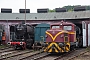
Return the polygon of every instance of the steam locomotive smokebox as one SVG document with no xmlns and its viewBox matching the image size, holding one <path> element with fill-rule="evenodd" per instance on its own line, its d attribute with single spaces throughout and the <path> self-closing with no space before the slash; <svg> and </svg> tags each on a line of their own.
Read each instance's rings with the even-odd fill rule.
<svg viewBox="0 0 90 60">
<path fill-rule="evenodd" d="M 23 33 L 25 29 L 24 28 L 22 25 L 16 25 L 16 33 L 19 35 L 23 35 L 25 33 Z"/>
</svg>

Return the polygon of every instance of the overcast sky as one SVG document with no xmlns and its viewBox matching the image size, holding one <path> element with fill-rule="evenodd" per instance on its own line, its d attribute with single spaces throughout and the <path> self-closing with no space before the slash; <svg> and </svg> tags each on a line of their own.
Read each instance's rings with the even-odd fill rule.
<svg viewBox="0 0 90 60">
<path fill-rule="evenodd" d="M 65 6 L 70 5 L 90 5 L 90 1 L 89 3 L 90 0 L 26 0 L 26 8 L 31 10 L 29 11 L 32 13 L 36 13 L 37 12 L 37 8 L 47 8 L 52 9 Z M 14 13 L 18 13 L 19 11 L 19 9 L 24 8 L 25 8 L 25 0 L 0 0 L 0 11 L 1 13 L 1 8 L 12 8 L 12 12 Z"/>
</svg>

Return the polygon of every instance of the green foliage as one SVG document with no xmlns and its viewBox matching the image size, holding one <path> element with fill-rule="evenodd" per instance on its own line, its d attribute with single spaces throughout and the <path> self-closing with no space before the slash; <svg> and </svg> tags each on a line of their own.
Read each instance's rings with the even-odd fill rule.
<svg viewBox="0 0 90 60">
<path fill-rule="evenodd" d="M 90 47 L 89 45 L 86 49 L 86 50 L 90 52 Z"/>
<path fill-rule="evenodd" d="M 62 8 L 66 8 L 68 12 L 73 11 L 74 6 L 65 6 Z"/>
<path fill-rule="evenodd" d="M 86 6 L 86 9 L 89 10 L 90 10 L 90 6 Z"/>
<path fill-rule="evenodd" d="M 49 12 L 55 12 L 55 9 L 51 10 L 50 8 Z"/>
<path fill-rule="evenodd" d="M 78 6 L 82 6 L 81 5 L 77 5 L 73 6 L 70 5 L 66 6 L 65 6 L 61 8 L 66 8 L 68 12 L 73 11 L 74 7 Z M 84 7 L 86 7 L 86 10 L 90 10 L 90 5 Z"/>
<path fill-rule="evenodd" d="M 68 12 L 69 12 L 73 11 L 74 7 L 78 6 L 82 6 L 80 5 L 72 5 L 74 6 L 69 5 L 68 6 L 64 6 L 61 8 L 66 8 Z M 86 7 L 86 10 L 90 10 L 90 5 L 84 7 Z M 51 10 L 50 8 L 49 12 L 55 12 L 55 9 L 53 9 Z"/>
<path fill-rule="evenodd" d="M 9 47 L 7 45 L 0 45 L 0 49 L 2 48 Z"/>
</svg>

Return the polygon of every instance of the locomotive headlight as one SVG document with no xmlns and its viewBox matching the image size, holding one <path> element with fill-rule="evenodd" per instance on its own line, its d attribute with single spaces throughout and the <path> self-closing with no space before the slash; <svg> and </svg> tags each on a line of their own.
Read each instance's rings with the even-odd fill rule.
<svg viewBox="0 0 90 60">
<path fill-rule="evenodd" d="M 21 40 L 24 41 L 24 39 Z"/>
<path fill-rule="evenodd" d="M 63 47 L 63 43 L 59 43 L 59 46 L 62 47 Z"/>
<path fill-rule="evenodd" d="M 63 35 L 62 33 L 60 36 L 61 38 L 65 36 Z"/>
<path fill-rule="evenodd" d="M 20 28 L 16 29 L 19 30 L 23 30 Z"/>
<path fill-rule="evenodd" d="M 45 35 L 46 38 L 49 36 Z"/>
<path fill-rule="evenodd" d="M 11 42 L 6 43 L 9 45 L 11 45 Z"/>
<path fill-rule="evenodd" d="M 62 25 L 61 23 L 60 25 Z"/>
<path fill-rule="evenodd" d="M 23 45 L 23 42 L 20 42 L 20 45 Z"/>
</svg>

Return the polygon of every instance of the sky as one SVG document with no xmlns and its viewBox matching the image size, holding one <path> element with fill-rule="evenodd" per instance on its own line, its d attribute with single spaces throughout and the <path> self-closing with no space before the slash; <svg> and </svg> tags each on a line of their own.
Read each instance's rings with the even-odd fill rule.
<svg viewBox="0 0 90 60">
<path fill-rule="evenodd" d="M 30 9 L 30 13 L 36 13 L 37 11 L 37 9 L 44 8 L 54 9 L 57 8 L 70 5 L 72 6 L 75 5 L 90 5 L 90 1 L 89 3 L 90 0 L 26 0 L 26 9 Z M 13 13 L 19 13 L 19 9 L 25 9 L 25 0 L 0 0 L 0 11 L 1 13 L 1 8 L 11 8 Z"/>
</svg>

